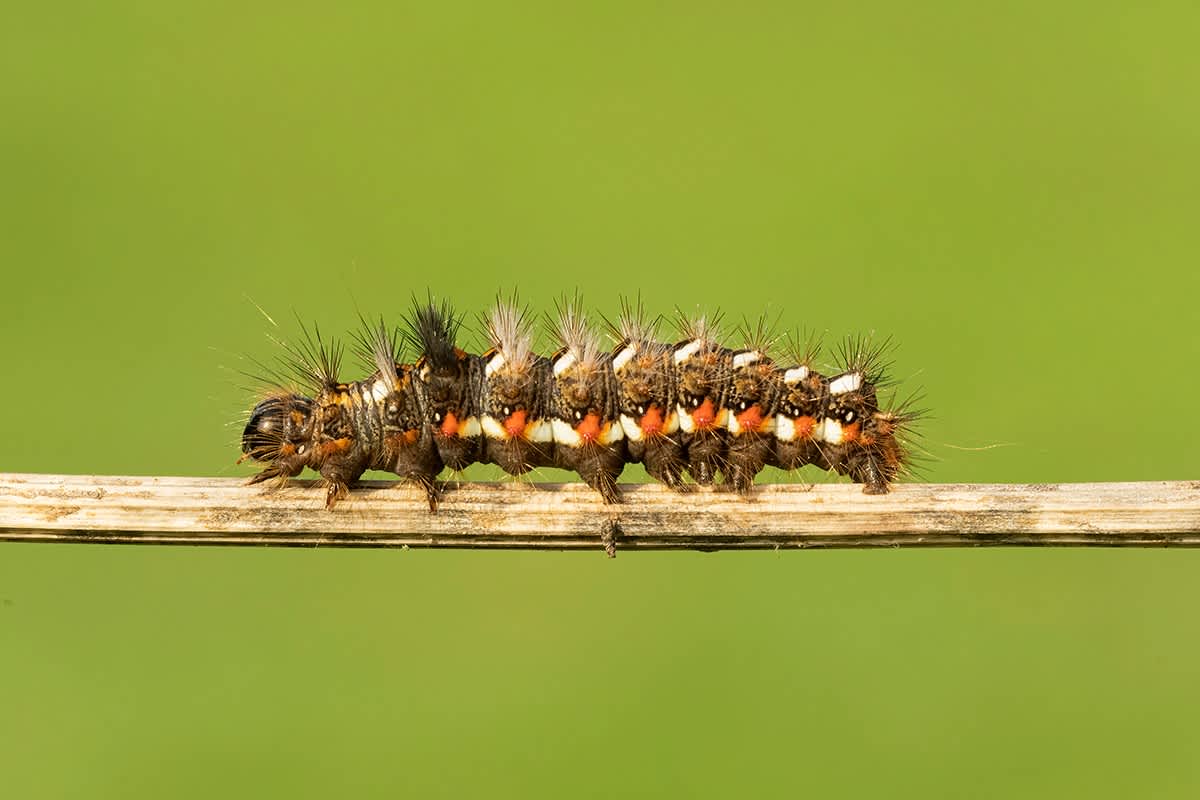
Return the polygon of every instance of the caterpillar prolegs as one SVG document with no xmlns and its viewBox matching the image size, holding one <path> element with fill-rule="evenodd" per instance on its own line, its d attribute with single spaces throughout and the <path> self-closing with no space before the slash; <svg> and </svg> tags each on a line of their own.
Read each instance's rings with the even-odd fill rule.
<svg viewBox="0 0 1200 800">
<path fill-rule="evenodd" d="M 333 507 L 367 469 L 389 471 L 423 486 L 432 512 L 439 502 L 438 475 L 447 467 L 456 472 L 473 463 L 490 463 L 515 476 L 545 465 L 574 471 L 608 503 L 621 502 L 617 479 L 627 463 L 642 463 L 652 478 L 680 490 L 690 481 L 749 493 L 755 477 L 766 465 L 791 470 L 810 464 L 849 477 L 869 494 L 883 494 L 912 461 L 904 442 L 919 414 L 907 405 L 881 409 L 877 390 L 887 383 L 883 361 L 889 345 L 849 339 L 840 348 L 837 368 L 829 377 L 817 370 L 817 347 L 795 338 L 780 361 L 771 356 L 774 338 L 763 325 L 743 330 L 737 350 L 719 343 L 719 318 L 680 319 L 678 341 L 664 342 L 639 304 L 624 303 L 617 321 L 606 326 L 615 346 L 607 348 L 577 298 L 561 302 L 549 326 L 557 348 L 549 357 L 535 352 L 535 320 L 513 300 L 500 299 L 482 321 L 488 349 L 477 355 L 459 347 L 463 320 L 447 303 L 415 302 L 398 332 L 382 324 L 365 324 L 356 337 L 359 352 L 374 371 L 362 380 L 346 382 L 339 375 L 341 348 L 306 330 L 299 346 L 285 346 L 284 365 L 305 384 L 303 391 L 273 389 L 255 405 L 242 434 L 242 453 L 265 466 L 250 483 L 299 475 L 307 466 L 327 482 L 326 506 Z M 401 359 L 405 347 L 418 357 L 410 364 Z"/>
</svg>

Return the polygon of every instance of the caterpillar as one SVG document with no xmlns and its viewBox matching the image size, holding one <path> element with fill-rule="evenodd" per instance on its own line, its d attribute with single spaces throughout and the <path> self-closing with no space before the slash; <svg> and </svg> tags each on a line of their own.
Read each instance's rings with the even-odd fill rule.
<svg viewBox="0 0 1200 800">
<path fill-rule="evenodd" d="M 500 298 L 480 322 L 488 347 L 478 355 L 461 348 L 458 340 L 465 320 L 447 303 L 415 299 L 399 330 L 365 321 L 355 337 L 357 353 L 373 372 L 359 381 L 341 380 L 342 346 L 303 326 L 299 345 L 284 345 L 283 371 L 299 379 L 300 392 L 274 385 L 253 407 L 242 433 L 242 457 L 265 465 L 249 483 L 294 477 L 307 468 L 319 473 L 326 483 L 326 507 L 333 508 L 367 469 L 391 472 L 424 488 L 431 513 L 440 501 L 439 473 L 479 463 L 494 464 L 513 476 L 547 465 L 573 471 L 609 505 L 622 502 L 617 480 L 626 463 L 641 463 L 653 479 L 680 491 L 691 481 L 748 494 L 758 473 L 767 465 L 790 471 L 809 464 L 851 478 L 868 494 L 883 494 L 914 462 L 906 443 L 921 413 L 908 402 L 882 409 L 877 394 L 888 383 L 885 360 L 892 344 L 859 337 L 842 342 L 833 374 L 818 372 L 819 342 L 799 336 L 789 336 L 780 361 L 771 354 L 778 340 L 766 323 L 740 326 L 740 348 L 720 344 L 720 316 L 678 317 L 678 339 L 670 344 L 659 335 L 660 319 L 648 317 L 640 301 L 623 300 L 616 322 L 605 322 L 611 348 L 588 317 L 578 296 L 562 300 L 547 327 L 558 347 L 548 356 L 535 352 L 536 320 L 513 299 Z M 401 360 L 406 347 L 418 356 L 411 364 Z"/>
</svg>

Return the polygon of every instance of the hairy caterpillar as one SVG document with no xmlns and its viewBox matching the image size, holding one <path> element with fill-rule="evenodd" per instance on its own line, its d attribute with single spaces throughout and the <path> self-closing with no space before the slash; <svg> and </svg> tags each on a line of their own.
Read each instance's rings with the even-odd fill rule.
<svg viewBox="0 0 1200 800">
<path fill-rule="evenodd" d="M 332 508 L 367 469 L 390 471 L 425 488 L 432 512 L 440 499 L 436 479 L 443 469 L 460 470 L 473 463 L 492 463 L 514 476 L 545 465 L 573 470 L 608 503 L 621 502 L 617 479 L 626 463 L 642 463 L 652 478 L 680 490 L 689 478 L 700 485 L 719 484 L 745 494 L 765 465 L 790 470 L 810 464 L 851 477 L 867 494 L 880 494 L 912 464 L 904 438 L 921 414 L 909 405 L 880 409 L 877 390 L 886 383 L 883 360 L 889 345 L 851 338 L 840 347 L 837 371 L 828 377 L 816 370 L 816 344 L 793 339 L 782 363 L 769 354 L 775 338 L 764 323 L 742 331 L 740 347 L 732 349 L 719 343 L 719 317 L 680 318 L 677 342 L 663 342 L 639 303 L 623 302 L 618 320 L 607 327 L 616 347 L 606 348 L 577 298 L 562 301 L 549 327 L 558 347 L 549 357 L 534 352 L 535 322 L 514 300 L 500 299 L 482 321 L 489 348 L 477 356 L 458 346 L 463 320 L 447 303 L 415 301 L 398 335 L 381 323 L 365 324 L 356 337 L 359 354 L 375 370 L 364 379 L 347 382 L 338 377 L 342 348 L 305 329 L 299 346 L 286 346 L 284 366 L 304 384 L 304 392 L 274 389 L 256 404 L 242 434 L 242 456 L 266 464 L 250 483 L 296 476 L 307 466 L 327 482 L 326 505 Z M 412 364 L 401 361 L 401 344 L 419 354 Z"/>
</svg>

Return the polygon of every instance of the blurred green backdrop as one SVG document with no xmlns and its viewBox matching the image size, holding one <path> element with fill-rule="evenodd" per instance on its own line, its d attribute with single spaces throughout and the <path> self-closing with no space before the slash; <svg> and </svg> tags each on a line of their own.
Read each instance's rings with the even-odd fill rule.
<svg viewBox="0 0 1200 800">
<path fill-rule="evenodd" d="M 1193 3 L 860 4 L 852 11 L 821 4 L 468 4 L 116 3 L 10 7 L 0 28 L 0 330 L 7 376 L 0 406 L 0 471 L 236 475 L 242 356 L 274 356 L 254 301 L 285 321 L 293 310 L 335 332 L 353 326 L 357 307 L 397 319 L 411 292 L 434 288 L 473 312 L 514 284 L 537 309 L 578 286 L 599 311 L 639 289 L 654 309 L 718 304 L 734 319 L 768 310 L 831 335 L 873 330 L 898 340 L 896 374 L 927 393 L 930 481 L 1069 481 L 1197 478 L 1194 424 L 1200 132 L 1200 12 Z M 1198 554 L 1189 552 L 975 551 L 628 555 L 160 549 L 0 545 L 0 768 L 7 797 L 438 796 L 1196 797 Z"/>
</svg>

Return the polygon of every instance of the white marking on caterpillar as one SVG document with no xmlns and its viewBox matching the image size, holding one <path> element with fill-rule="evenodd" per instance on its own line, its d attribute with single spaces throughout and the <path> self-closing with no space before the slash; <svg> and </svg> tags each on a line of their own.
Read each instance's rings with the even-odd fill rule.
<svg viewBox="0 0 1200 800">
<path fill-rule="evenodd" d="M 785 371 L 783 379 L 785 384 L 790 385 L 794 385 L 807 378 L 810 371 L 808 367 L 804 365 L 792 368 Z"/>
<path fill-rule="evenodd" d="M 556 376 L 560 375 L 576 363 L 576 357 L 572 352 L 568 351 L 561 356 L 553 365 L 553 374 Z"/>
<path fill-rule="evenodd" d="M 769 435 L 774 433 L 776 425 L 774 416 L 763 420 L 762 420 L 757 427 L 746 428 L 738 418 L 737 414 L 730 412 L 727 415 L 727 428 L 735 437 L 745 432 L 765 434 Z"/>
<path fill-rule="evenodd" d="M 622 440 L 624 436 L 623 426 L 619 424 L 610 422 L 605 424 L 598 438 L 599 444 L 607 445 Z"/>
<path fill-rule="evenodd" d="M 553 441 L 557 444 L 562 444 L 572 447 L 578 447 L 586 444 L 585 440 L 569 422 L 557 418 L 552 421 Z M 596 438 L 597 443 L 604 445 L 611 444 L 624 438 L 623 423 L 607 423 Z"/>
<path fill-rule="evenodd" d="M 853 372 L 840 376 L 829 383 L 829 391 L 831 395 L 837 395 L 857 391 L 861 388 L 863 377 L 861 373 L 857 372 Z"/>
<path fill-rule="evenodd" d="M 376 402 L 380 402 L 390 394 L 390 389 L 386 381 L 380 379 L 375 382 L 371 390 L 370 395 Z"/>
<path fill-rule="evenodd" d="M 689 433 L 694 432 L 696 428 L 695 421 L 687 410 L 682 405 L 677 405 L 676 417 L 680 428 L 685 432 Z"/>
<path fill-rule="evenodd" d="M 626 436 L 630 441 L 642 441 L 644 434 L 637 422 L 628 415 L 622 414 L 619 418 L 620 424 L 623 429 Z"/>
<path fill-rule="evenodd" d="M 818 423 L 820 429 L 817 437 L 829 444 L 838 445 L 842 443 L 843 439 L 843 429 L 841 423 L 835 419 L 825 418 L 823 423 Z"/>
<path fill-rule="evenodd" d="M 552 420 L 552 429 L 553 441 L 557 444 L 561 444 L 573 447 L 577 447 L 582 444 L 582 440 L 579 434 L 573 429 L 569 423 L 563 420 L 556 418 Z"/>
<path fill-rule="evenodd" d="M 679 415 L 673 412 L 668 415 L 663 427 L 662 433 L 668 435 L 676 433 L 679 429 Z"/>
<path fill-rule="evenodd" d="M 625 348 L 613 358 L 612 365 L 614 372 L 620 372 L 637 354 L 637 350 L 636 346 L 631 344 Z"/>
<path fill-rule="evenodd" d="M 746 367 L 758 362 L 762 357 L 762 352 L 755 350 L 745 352 L 736 354 L 732 360 L 732 366 L 734 369 Z"/>
<path fill-rule="evenodd" d="M 545 420 L 537 420 L 526 426 L 523 436 L 525 439 L 532 442 L 545 443 L 549 443 L 554 441 L 554 431 L 552 425 Z"/>
<path fill-rule="evenodd" d="M 485 368 L 485 375 L 489 377 L 503 366 L 505 362 L 505 358 L 503 352 L 497 352 L 488 362 Z"/>
<path fill-rule="evenodd" d="M 489 415 L 484 415 L 479 420 L 482 431 L 489 438 L 500 440 L 507 440 L 509 437 L 507 432 L 499 420 Z"/>
<path fill-rule="evenodd" d="M 481 426 L 479 418 L 475 417 L 468 417 L 461 423 L 458 434 L 462 437 L 474 437 L 481 435 Z"/>
<path fill-rule="evenodd" d="M 677 349 L 674 354 L 674 363 L 679 364 L 687 360 L 700 351 L 703 345 L 703 341 L 698 338 Z"/>
<path fill-rule="evenodd" d="M 775 420 L 775 435 L 778 440 L 785 442 L 791 442 L 796 436 L 796 427 L 793 420 L 785 415 L 781 414 L 777 414 Z"/>
</svg>

